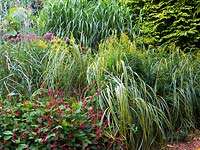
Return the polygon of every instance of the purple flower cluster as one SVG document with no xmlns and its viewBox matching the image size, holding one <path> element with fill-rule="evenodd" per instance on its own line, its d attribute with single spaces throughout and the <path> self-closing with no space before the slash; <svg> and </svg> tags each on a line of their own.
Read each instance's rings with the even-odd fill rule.
<svg viewBox="0 0 200 150">
<path fill-rule="evenodd" d="M 18 34 L 17 34 L 14 36 L 13 36 L 9 34 L 4 34 L 2 37 L 2 39 L 11 41 L 12 42 L 19 42 L 21 40 L 22 36 L 19 32 Z M 23 36 L 25 40 L 29 41 L 38 39 L 38 36 L 32 33 L 28 33 L 30 34 L 27 34 Z"/>
<path fill-rule="evenodd" d="M 54 37 L 53 33 L 47 32 L 49 33 L 44 34 L 43 38 L 45 39 L 54 40 L 55 39 L 55 35 Z"/>
<path fill-rule="evenodd" d="M 29 41 L 38 39 L 38 36 L 34 34 L 30 33 L 30 34 L 25 35 L 25 39 L 27 39 Z"/>
<path fill-rule="evenodd" d="M 21 34 L 20 33 L 18 34 L 14 37 L 11 37 L 10 40 L 12 42 L 19 42 L 21 39 Z"/>
<path fill-rule="evenodd" d="M 5 34 L 1 37 L 4 39 L 5 39 L 5 40 L 10 38 L 10 35 L 9 34 Z"/>
</svg>

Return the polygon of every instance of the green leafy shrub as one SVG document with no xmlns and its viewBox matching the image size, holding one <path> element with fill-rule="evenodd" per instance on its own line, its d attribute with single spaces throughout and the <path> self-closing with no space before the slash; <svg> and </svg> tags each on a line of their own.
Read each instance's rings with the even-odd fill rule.
<svg viewBox="0 0 200 150">
<path fill-rule="evenodd" d="M 17 95 L 11 95 L 6 99 L 0 99 L 0 149 L 38 149 L 40 148 L 45 149 L 93 149 L 125 149 L 122 138 L 115 136 L 115 138 L 108 136 L 108 132 L 107 127 L 109 122 L 104 116 L 104 110 L 95 108 L 97 102 L 95 98 L 99 96 L 100 92 L 95 92 L 91 93 L 93 87 L 88 86 L 82 89 L 75 89 L 70 92 L 71 97 L 62 90 L 57 89 L 54 91 L 42 88 L 33 93 L 31 97 Z M 86 96 L 89 91 L 91 95 Z M 67 94 L 69 98 L 66 98 Z"/>
<path fill-rule="evenodd" d="M 100 42 L 100 40 L 104 39 L 108 37 L 114 33 L 119 35 L 123 32 L 127 32 L 129 34 L 133 33 L 132 23 L 131 18 L 132 18 L 128 8 L 124 5 L 120 5 L 116 0 L 107 1 L 103 0 L 99 1 L 77 0 L 76 1 L 72 0 L 60 0 L 58 1 L 50 0 L 45 3 L 43 12 L 40 14 L 39 25 L 44 32 L 50 31 L 57 35 L 61 35 L 70 36 L 71 34 L 85 46 L 91 46 L 93 47 Z"/>
</svg>

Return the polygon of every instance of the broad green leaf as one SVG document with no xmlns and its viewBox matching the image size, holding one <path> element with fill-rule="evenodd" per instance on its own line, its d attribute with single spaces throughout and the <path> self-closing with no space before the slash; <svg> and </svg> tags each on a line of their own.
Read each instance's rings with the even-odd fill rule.
<svg viewBox="0 0 200 150">
<path fill-rule="evenodd" d="M 8 135 L 10 136 L 6 136 L 5 135 L 4 140 L 8 140 L 12 138 L 12 136 Z"/>
<path fill-rule="evenodd" d="M 5 131 L 4 130 L 3 134 L 8 135 L 13 135 L 12 131 L 7 131 L 9 130 Z"/>
</svg>

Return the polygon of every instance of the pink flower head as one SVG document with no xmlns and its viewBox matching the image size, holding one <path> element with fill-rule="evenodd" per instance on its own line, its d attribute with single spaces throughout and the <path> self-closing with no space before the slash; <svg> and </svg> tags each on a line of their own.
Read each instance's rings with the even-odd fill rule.
<svg viewBox="0 0 200 150">
<path fill-rule="evenodd" d="M 50 37 L 50 39 L 51 41 L 55 39 L 55 36 L 54 35 Z"/>
<path fill-rule="evenodd" d="M 13 42 L 19 42 L 21 39 L 21 35 L 19 34 L 17 34 L 15 38 L 11 38 L 10 41 Z"/>
<path fill-rule="evenodd" d="M 51 41 L 54 36 L 53 33 L 47 32 L 49 33 L 44 34 L 43 38 L 46 39 L 50 39 Z"/>
<path fill-rule="evenodd" d="M 1 37 L 4 39 L 9 39 L 10 37 L 10 35 L 9 34 L 5 34 Z"/>
<path fill-rule="evenodd" d="M 29 39 L 29 41 L 38 39 L 38 36 L 34 34 L 30 33 L 31 34 L 27 34 L 25 37 L 28 41 Z"/>
</svg>

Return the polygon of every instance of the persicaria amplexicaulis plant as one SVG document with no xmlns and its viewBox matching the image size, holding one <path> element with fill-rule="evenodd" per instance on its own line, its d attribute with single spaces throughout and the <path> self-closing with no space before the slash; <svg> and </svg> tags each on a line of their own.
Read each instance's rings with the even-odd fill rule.
<svg viewBox="0 0 200 150">
<path fill-rule="evenodd" d="M 114 149 L 125 149 L 122 138 L 120 137 L 115 138 L 108 136 L 107 131 L 109 122 L 104 115 L 104 110 L 97 108 L 96 105 L 98 95 L 102 93 L 100 89 L 92 93 L 93 86 L 86 87 L 81 89 L 80 88 L 73 90 L 68 94 L 64 90 L 56 89 L 57 90 L 45 89 L 44 85 L 28 99 L 23 96 L 12 96 L 7 99 L 0 99 L 0 149 L 27 149 L 25 150 L 43 148 L 47 149 L 80 150 L 93 150 L 97 149 L 101 150 Z M 88 93 L 91 93 L 89 96 Z"/>
</svg>

